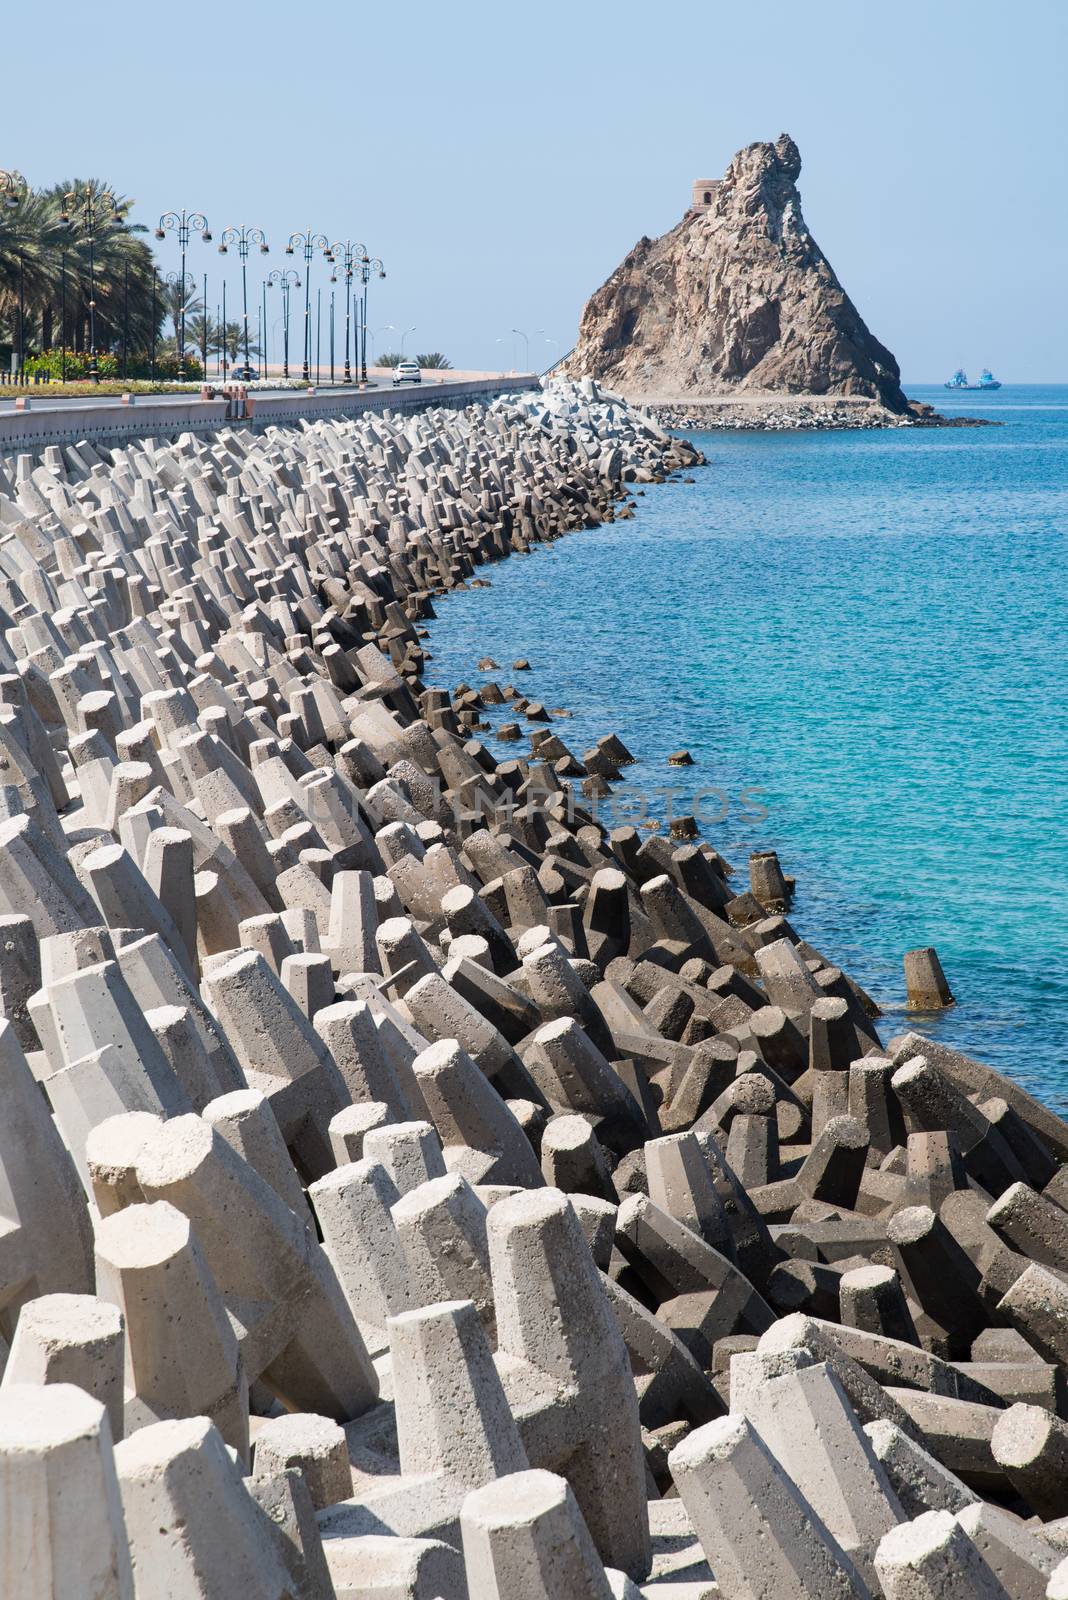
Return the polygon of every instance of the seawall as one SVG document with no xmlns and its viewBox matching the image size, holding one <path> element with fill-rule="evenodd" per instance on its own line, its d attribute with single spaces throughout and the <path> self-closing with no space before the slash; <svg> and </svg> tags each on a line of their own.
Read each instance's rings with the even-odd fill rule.
<svg viewBox="0 0 1068 1600">
<path fill-rule="evenodd" d="M 204 436 L 230 423 L 257 428 L 325 417 L 357 416 L 386 409 L 408 415 L 440 406 L 456 407 L 491 400 L 500 394 L 536 388 L 538 380 L 530 374 L 427 384 L 419 388 L 361 390 L 338 388 L 265 392 L 248 391 L 238 406 L 221 394 L 209 399 L 180 396 L 131 396 L 129 403 L 107 404 L 33 397 L 24 410 L 0 412 L 0 451 L 37 450 L 48 444 L 76 444 L 81 438 L 93 443 L 115 444 L 140 437 L 172 438 L 185 431 Z"/>
</svg>

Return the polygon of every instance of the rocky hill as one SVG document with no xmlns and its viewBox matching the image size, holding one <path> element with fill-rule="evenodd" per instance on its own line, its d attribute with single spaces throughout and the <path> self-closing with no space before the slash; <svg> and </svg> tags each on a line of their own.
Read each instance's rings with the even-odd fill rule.
<svg viewBox="0 0 1068 1600">
<path fill-rule="evenodd" d="M 872 335 L 804 222 L 797 182 L 802 162 L 795 142 L 784 133 L 775 143 L 753 143 L 736 154 L 722 180 L 695 187 L 695 203 L 672 231 L 655 240 L 644 237 L 585 306 L 577 346 L 563 368 L 571 376 L 592 375 L 630 393 L 668 395 L 721 393 L 733 389 L 798 394 L 866 395 L 899 413 L 907 406 L 895 357 Z"/>
</svg>

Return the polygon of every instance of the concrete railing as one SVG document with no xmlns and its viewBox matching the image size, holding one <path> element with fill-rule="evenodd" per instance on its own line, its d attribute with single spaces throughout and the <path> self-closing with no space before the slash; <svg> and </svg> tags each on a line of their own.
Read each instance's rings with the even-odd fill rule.
<svg viewBox="0 0 1068 1600">
<path fill-rule="evenodd" d="M 0 451 L 18 451 L 54 444 L 75 443 L 83 439 L 95 443 L 120 443 L 127 438 L 175 435 L 185 431 L 204 432 L 224 425 L 229 402 L 223 397 L 209 399 L 152 396 L 135 404 L 102 405 L 98 403 L 70 402 L 34 403 L 25 409 L 0 414 Z"/>
<path fill-rule="evenodd" d="M 455 406 L 513 391 L 535 389 L 540 381 L 535 374 L 426 384 L 416 388 L 297 390 L 275 393 L 248 393 L 245 417 L 227 415 L 233 408 L 225 396 L 208 399 L 191 396 L 137 396 L 127 403 L 106 405 L 96 402 L 33 399 L 23 410 L 0 413 L 0 451 L 17 452 L 87 440 L 94 443 L 118 444 L 130 438 L 172 437 L 184 432 L 209 432 L 226 425 L 261 427 L 323 416 L 354 415 L 367 410 L 421 411 L 439 405 Z"/>
</svg>

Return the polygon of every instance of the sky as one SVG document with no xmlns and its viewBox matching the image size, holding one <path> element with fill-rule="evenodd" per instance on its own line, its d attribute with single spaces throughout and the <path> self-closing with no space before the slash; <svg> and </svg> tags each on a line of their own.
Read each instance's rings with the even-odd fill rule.
<svg viewBox="0 0 1068 1600">
<path fill-rule="evenodd" d="M 944 380 L 959 364 L 1017 382 L 1068 382 L 1068 205 L 1068 2 L 1060 0 L 833 0 L 638 4 L 631 0 L 452 0 L 452 4 L 268 0 L 240 7 L 188 0 L 166 14 L 135 0 L 96 0 L 89 20 L 81 0 L 51 0 L 47 35 L 66 42 L 58 72 L 42 34 L 42 11 L 11 5 L 4 16 L 5 80 L 0 166 L 19 168 L 33 184 L 96 175 L 137 200 L 134 217 L 153 227 L 165 209 L 203 210 L 217 239 L 224 225 L 262 226 L 273 249 L 253 270 L 285 266 L 284 241 L 299 229 L 363 242 L 386 263 L 387 280 L 371 284 L 368 324 L 379 348 L 444 351 L 458 368 L 546 367 L 573 346 L 583 304 L 642 235 L 663 233 L 683 214 L 694 178 L 718 176 L 742 145 L 789 131 L 802 151 L 801 195 L 807 222 L 870 328 L 897 355 L 906 383 Z M 196 242 L 188 270 L 209 275 L 209 306 L 217 301 L 224 263 L 231 297 L 238 294 L 238 262 Z M 319 260 L 311 283 L 322 290 L 324 355 L 330 270 Z M 168 240 L 163 270 L 177 264 Z"/>
</svg>

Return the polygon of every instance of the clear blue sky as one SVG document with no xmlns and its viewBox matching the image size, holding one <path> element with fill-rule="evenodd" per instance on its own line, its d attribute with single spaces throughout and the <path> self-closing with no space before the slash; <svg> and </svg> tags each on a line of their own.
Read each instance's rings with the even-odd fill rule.
<svg viewBox="0 0 1068 1600">
<path fill-rule="evenodd" d="M 374 285 L 370 325 L 416 326 L 407 349 L 442 348 L 458 366 L 511 365 L 514 327 L 541 329 L 530 350 L 540 367 L 571 346 L 584 300 L 643 233 L 659 234 L 679 219 L 695 176 L 717 176 L 740 145 L 789 131 L 803 152 L 802 194 L 807 221 L 867 321 L 917 383 L 988 363 L 1005 380 L 1068 381 L 1068 207 L 1064 204 L 1068 149 L 1068 5 L 1062 0 L 837 0 L 637 4 L 632 0 L 483 0 L 231 5 L 189 0 L 164 11 L 134 0 L 54 1 L 47 9 L 7 7 L 1 166 L 19 166 L 33 183 L 95 174 L 137 198 L 137 217 L 153 225 L 164 208 L 203 208 L 216 232 L 229 222 L 264 225 L 274 247 L 266 266 L 283 266 L 284 235 L 305 227 L 363 240 L 386 261 L 388 281 Z M 199 246 L 189 265 L 211 274 L 215 301 L 222 262 L 212 247 Z"/>
</svg>

